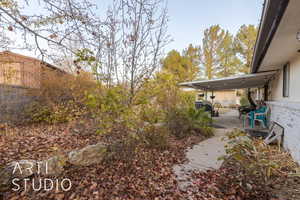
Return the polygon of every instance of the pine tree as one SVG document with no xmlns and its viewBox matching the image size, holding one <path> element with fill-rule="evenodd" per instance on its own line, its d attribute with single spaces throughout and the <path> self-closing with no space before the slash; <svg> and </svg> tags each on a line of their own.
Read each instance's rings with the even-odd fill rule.
<svg viewBox="0 0 300 200">
<path fill-rule="evenodd" d="M 234 45 L 235 51 L 239 57 L 242 63 L 242 65 L 239 70 L 239 72 L 244 73 L 249 73 L 251 65 L 253 53 L 257 35 L 258 30 L 257 29 L 254 25 L 242 25 L 239 30 L 234 40 Z"/>
<path fill-rule="evenodd" d="M 238 70 L 242 63 L 236 55 L 234 49 L 233 40 L 233 36 L 227 31 L 225 35 L 221 44 L 221 46 L 218 52 L 217 52 L 219 60 L 218 66 L 216 68 L 217 70 L 216 75 L 218 78 L 227 77 L 234 75 L 238 72 Z"/>
<path fill-rule="evenodd" d="M 216 78 L 217 68 L 220 62 L 219 53 L 221 50 L 223 41 L 226 34 L 226 32 L 218 25 L 214 25 L 204 31 L 204 37 L 202 41 L 201 54 L 201 66 L 205 72 L 205 77 L 208 79 Z"/>
</svg>

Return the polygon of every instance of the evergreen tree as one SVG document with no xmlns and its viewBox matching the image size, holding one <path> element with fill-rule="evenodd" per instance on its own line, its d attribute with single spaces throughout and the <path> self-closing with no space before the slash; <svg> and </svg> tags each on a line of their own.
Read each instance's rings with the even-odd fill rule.
<svg viewBox="0 0 300 200">
<path fill-rule="evenodd" d="M 234 40 L 234 45 L 235 51 L 239 57 L 242 63 L 241 67 L 239 68 L 239 72 L 244 73 L 249 73 L 251 65 L 254 49 L 255 44 L 258 30 L 257 29 L 254 25 L 242 25 L 239 30 Z"/>
<path fill-rule="evenodd" d="M 204 31 L 204 37 L 202 41 L 201 54 L 201 66 L 202 68 L 205 72 L 205 77 L 208 79 L 216 78 L 217 68 L 219 66 L 220 60 L 219 55 L 222 48 L 224 37 L 226 36 L 226 32 L 218 25 L 214 25 Z"/>
<path fill-rule="evenodd" d="M 228 77 L 234 75 L 238 72 L 238 70 L 241 65 L 242 64 L 240 60 L 236 55 L 234 49 L 233 41 L 233 37 L 227 30 L 224 37 L 219 50 L 217 53 L 218 54 L 219 62 L 217 66 L 216 67 L 216 76 L 219 78 L 224 77 Z"/>
</svg>

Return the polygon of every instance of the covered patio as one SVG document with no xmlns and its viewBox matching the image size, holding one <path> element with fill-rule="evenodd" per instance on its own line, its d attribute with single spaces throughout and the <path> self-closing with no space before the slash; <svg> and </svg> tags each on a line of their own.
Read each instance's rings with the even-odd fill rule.
<svg viewBox="0 0 300 200">
<path fill-rule="evenodd" d="M 257 88 L 262 88 L 267 86 L 269 82 L 274 76 L 277 72 L 278 71 L 267 71 L 269 72 L 264 72 L 253 74 L 248 74 L 229 77 L 224 78 L 207 80 L 203 80 L 187 82 L 180 83 L 179 85 L 183 87 L 187 87 L 196 89 L 200 89 L 206 91 L 217 91 L 229 89 L 236 89 Z"/>
<path fill-rule="evenodd" d="M 269 72 L 264 72 L 252 74 L 239 75 L 237 76 L 208 80 L 201 80 L 197 81 L 185 82 L 179 84 L 180 86 L 190 88 L 197 90 L 205 91 L 205 95 L 206 95 L 205 99 L 208 100 L 207 93 L 210 92 L 213 94 L 213 92 L 231 89 L 248 89 L 247 97 L 251 105 L 255 107 L 256 105 L 255 101 L 253 100 L 253 96 L 254 96 L 256 100 L 261 100 L 268 101 L 268 87 L 269 83 L 273 78 L 276 75 L 277 71 L 267 71 Z M 229 128 L 226 122 L 230 122 L 229 126 L 233 126 L 231 128 L 246 128 L 247 125 L 242 123 L 245 121 L 238 119 L 239 113 L 237 110 L 231 110 L 229 116 L 228 114 L 220 115 L 220 119 L 216 119 L 216 126 L 224 127 Z M 252 95 L 250 88 L 255 88 L 263 90 L 263 95 L 256 94 Z M 212 103 L 213 105 L 213 98 Z"/>
</svg>

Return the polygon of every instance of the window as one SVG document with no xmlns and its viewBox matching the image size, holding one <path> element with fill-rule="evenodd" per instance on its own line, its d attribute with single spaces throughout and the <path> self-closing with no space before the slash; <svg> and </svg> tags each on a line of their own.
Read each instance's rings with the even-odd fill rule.
<svg viewBox="0 0 300 200">
<path fill-rule="evenodd" d="M 284 64 L 283 71 L 283 97 L 289 97 L 290 83 L 290 65 L 288 62 L 285 66 Z"/>
</svg>

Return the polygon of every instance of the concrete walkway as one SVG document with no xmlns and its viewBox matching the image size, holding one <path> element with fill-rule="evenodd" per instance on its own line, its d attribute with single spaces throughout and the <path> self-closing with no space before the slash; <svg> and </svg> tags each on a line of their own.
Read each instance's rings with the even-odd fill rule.
<svg viewBox="0 0 300 200">
<path fill-rule="evenodd" d="M 183 189 L 190 184 L 189 178 L 192 171 L 205 171 L 211 169 L 219 169 L 221 166 L 223 161 L 217 159 L 226 154 L 224 145 L 228 144 L 224 137 L 227 133 L 231 131 L 235 128 L 242 128 L 241 122 L 238 118 L 238 112 L 234 110 L 231 110 L 218 118 L 214 119 L 216 125 L 220 127 L 225 127 L 221 129 L 215 129 L 215 136 L 199 143 L 192 148 L 187 150 L 186 155 L 188 162 L 184 164 L 179 165 L 175 165 L 173 168 L 174 173 L 176 174 L 178 179 L 180 188 Z"/>
</svg>

